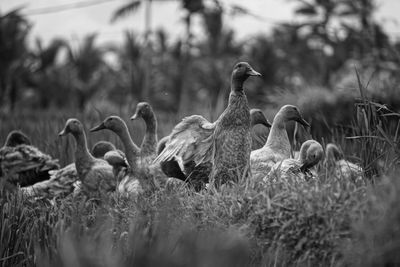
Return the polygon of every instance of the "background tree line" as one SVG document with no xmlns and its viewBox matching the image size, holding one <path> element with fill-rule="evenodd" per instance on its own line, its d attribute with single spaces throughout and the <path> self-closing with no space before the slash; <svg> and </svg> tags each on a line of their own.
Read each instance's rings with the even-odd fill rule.
<svg viewBox="0 0 400 267">
<path fill-rule="evenodd" d="M 395 109 L 399 109 L 398 79 L 400 43 L 391 41 L 381 25 L 373 17 L 376 7 L 375 0 L 292 0 L 298 3 L 295 12 L 299 22 L 276 24 L 271 34 L 262 34 L 239 41 L 235 38 L 235 32 L 226 22 L 228 17 L 252 15 L 244 6 L 224 5 L 217 0 L 205 3 L 201 0 L 181 0 L 181 6 L 185 11 L 186 37 L 172 41 L 168 33 L 160 29 L 153 31 L 148 27 L 152 12 L 157 12 L 157 0 L 137 1 L 133 0 L 115 11 L 112 21 L 131 15 L 144 4 L 147 24 L 144 37 L 131 31 L 125 33 L 123 45 L 101 45 L 96 44 L 96 33 L 89 34 L 76 46 L 63 39 L 54 39 L 45 47 L 39 38 L 33 47 L 26 43 L 32 24 L 23 14 L 23 10 L 17 9 L 0 15 L 0 107 L 3 112 L 23 107 L 45 109 L 53 107 L 83 110 L 88 103 L 99 109 L 103 107 L 124 107 L 146 99 L 159 109 L 171 112 L 189 112 L 207 105 L 211 114 L 222 110 L 225 104 L 231 67 L 237 60 L 247 60 L 264 75 L 261 79 L 250 81 L 248 94 L 252 105 L 292 103 L 300 105 L 303 98 L 314 97 L 321 106 L 335 98 L 343 102 L 342 95 L 353 96 L 351 82 L 355 77 L 354 66 L 373 82 L 367 87 L 372 97 L 389 104 Z M 205 37 L 197 37 L 192 34 L 192 16 L 200 16 Z"/>
</svg>

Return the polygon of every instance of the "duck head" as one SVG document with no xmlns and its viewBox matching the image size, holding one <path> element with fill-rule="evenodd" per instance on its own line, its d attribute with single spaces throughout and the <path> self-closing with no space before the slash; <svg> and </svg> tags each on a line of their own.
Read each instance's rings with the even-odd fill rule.
<svg viewBox="0 0 400 267">
<path fill-rule="evenodd" d="M 4 146 L 13 147 L 23 144 L 26 145 L 31 145 L 31 142 L 29 138 L 22 132 L 17 130 L 12 130 L 8 135 L 5 142 Z"/>
<path fill-rule="evenodd" d="M 304 126 L 308 127 L 310 126 L 308 122 L 304 120 L 304 119 L 300 113 L 300 112 L 296 106 L 292 105 L 284 105 L 280 110 L 277 115 L 282 117 L 283 121 L 295 121 L 303 125 Z"/>
<path fill-rule="evenodd" d="M 340 149 L 334 144 L 333 143 L 329 143 L 326 147 L 325 164 L 335 162 L 344 158 L 344 156 Z"/>
<path fill-rule="evenodd" d="M 323 159 L 324 153 L 322 146 L 320 143 L 314 140 L 306 140 L 302 145 L 300 151 L 300 160 L 302 164 L 300 168 L 300 170 L 304 172 L 311 168 L 317 164 Z"/>
<path fill-rule="evenodd" d="M 239 62 L 234 66 L 232 74 L 232 89 L 236 91 L 237 90 L 243 90 L 243 83 L 251 76 L 261 76 L 261 74 L 253 69 L 248 62 Z"/>
<path fill-rule="evenodd" d="M 261 124 L 269 128 L 271 127 L 271 123 L 266 119 L 263 113 L 260 109 L 251 109 L 250 112 L 251 125 L 253 126 L 257 124 Z"/>
<path fill-rule="evenodd" d="M 91 153 L 95 158 L 103 158 L 106 153 L 110 151 L 116 150 L 116 147 L 111 143 L 107 141 L 98 141 L 93 147 Z"/>
<path fill-rule="evenodd" d="M 119 151 L 115 150 L 107 152 L 104 156 L 104 160 L 106 160 L 111 166 L 116 167 L 127 167 L 126 161 L 125 160 L 123 156 Z"/>
<path fill-rule="evenodd" d="M 90 132 L 94 132 L 105 129 L 108 129 L 117 133 L 123 131 L 126 126 L 125 127 L 125 123 L 120 117 L 116 116 L 109 116 L 100 124 L 90 129 Z"/>
<path fill-rule="evenodd" d="M 153 112 L 152 108 L 149 103 L 145 102 L 141 102 L 137 104 L 135 113 L 134 114 L 131 118 L 131 120 L 135 120 L 141 117 L 142 118 L 145 120 L 153 117 Z"/>
<path fill-rule="evenodd" d="M 82 123 L 77 119 L 73 118 L 72 119 L 68 119 L 63 129 L 59 134 L 59 136 L 64 136 L 68 134 L 76 135 L 81 133 L 85 131 L 84 130 Z"/>
</svg>

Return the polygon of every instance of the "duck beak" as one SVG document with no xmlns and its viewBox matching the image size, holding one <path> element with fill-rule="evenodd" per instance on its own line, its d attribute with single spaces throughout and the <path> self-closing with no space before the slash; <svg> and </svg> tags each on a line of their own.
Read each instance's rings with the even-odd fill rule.
<svg viewBox="0 0 400 267">
<path fill-rule="evenodd" d="M 269 128 L 273 127 L 272 126 L 271 122 L 269 122 L 266 118 L 266 123 L 264 125 Z"/>
<path fill-rule="evenodd" d="M 261 122 L 261 124 L 267 127 L 267 128 L 271 128 L 272 126 L 270 122 L 264 117 L 263 118 Z"/>
<path fill-rule="evenodd" d="M 262 76 L 260 73 L 251 68 L 246 72 L 247 75 L 252 76 L 260 76 L 258 77 Z"/>
<path fill-rule="evenodd" d="M 306 127 L 310 127 L 310 124 L 301 117 L 299 118 L 297 118 L 296 121 Z"/>
<path fill-rule="evenodd" d="M 308 170 L 308 165 L 309 164 L 305 163 L 300 167 L 300 171 L 304 173 L 305 172 Z"/>
<path fill-rule="evenodd" d="M 102 123 L 97 126 L 96 126 L 89 130 L 91 132 L 95 132 L 101 130 L 106 129 L 106 127 L 103 121 Z"/>
<path fill-rule="evenodd" d="M 132 120 L 136 120 L 138 117 L 138 113 L 135 113 L 130 119 Z"/>
<path fill-rule="evenodd" d="M 59 137 L 64 136 L 68 134 L 67 129 L 67 127 L 65 127 L 62 131 L 58 133 L 58 135 Z"/>
</svg>

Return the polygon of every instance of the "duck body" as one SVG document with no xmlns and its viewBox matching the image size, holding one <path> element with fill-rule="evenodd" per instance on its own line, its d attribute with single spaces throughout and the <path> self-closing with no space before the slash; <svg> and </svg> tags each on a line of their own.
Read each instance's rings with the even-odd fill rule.
<svg viewBox="0 0 400 267">
<path fill-rule="evenodd" d="M 243 85 L 249 76 L 262 76 L 257 72 L 246 62 L 241 62 L 236 64 L 233 70 L 231 78 L 231 89 L 228 106 L 216 122 L 216 128 L 213 137 L 213 150 L 211 180 L 217 187 L 229 181 L 237 182 L 240 178 L 249 176 L 250 172 L 251 133 L 250 130 L 250 110 L 244 90 Z"/>
<path fill-rule="evenodd" d="M 59 167 L 58 160 L 54 159 L 50 156 L 42 152 L 37 148 L 31 145 L 25 144 L 21 144 L 14 146 L 5 146 L 0 149 L 0 162 L 1 176 L 5 178 L 9 182 L 15 185 L 19 185 L 22 187 L 27 186 L 46 180 L 50 178 L 48 171 L 60 168 Z"/>
<path fill-rule="evenodd" d="M 232 92 L 229 99 L 229 104 L 226 110 L 221 115 L 216 124 L 213 143 L 213 164 L 211 176 L 215 183 L 222 184 L 230 180 L 236 182 L 243 176 L 248 176 L 249 168 L 251 145 L 250 120 L 250 108 L 249 110 L 247 99 L 244 92 Z"/>
<path fill-rule="evenodd" d="M 335 144 L 329 143 L 326 147 L 325 165 L 332 171 L 334 176 L 339 179 L 343 179 L 350 180 L 354 182 L 358 182 L 363 180 L 363 175 L 364 171 L 362 167 L 358 166 L 358 165 L 344 159 L 344 155 L 340 149 Z"/>
<path fill-rule="evenodd" d="M 105 160 L 94 158 L 88 150 L 86 136 L 81 123 L 76 119 L 69 119 L 64 128 L 59 135 L 61 136 L 66 135 L 69 133 L 73 135 L 76 141 L 75 162 L 76 170 L 79 178 L 82 183 L 82 189 L 88 193 L 106 193 L 115 190 L 116 184 L 112 166 L 108 164 Z"/>
<path fill-rule="evenodd" d="M 363 168 L 358 165 L 343 159 L 336 161 L 335 166 L 335 176 L 341 178 L 347 179 L 356 182 L 363 180 L 363 175 L 364 171 Z"/>
<path fill-rule="evenodd" d="M 21 188 L 22 194 L 31 197 L 50 198 L 67 195 L 73 192 L 74 188 L 73 184 L 78 180 L 78 174 L 76 170 L 75 163 L 72 163 L 58 170 L 53 170 L 49 171 L 50 179 L 45 181 L 39 182 L 27 187 Z"/>
</svg>

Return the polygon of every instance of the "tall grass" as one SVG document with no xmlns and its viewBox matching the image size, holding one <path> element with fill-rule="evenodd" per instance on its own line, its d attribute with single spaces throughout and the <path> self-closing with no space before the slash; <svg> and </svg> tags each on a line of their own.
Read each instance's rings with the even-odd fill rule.
<svg viewBox="0 0 400 267">
<path fill-rule="evenodd" d="M 347 265 L 368 266 L 391 265 L 399 262 L 398 251 L 400 241 L 398 200 L 400 189 L 396 167 L 399 163 L 399 125 L 387 123 L 388 114 L 394 118 L 398 115 L 385 109 L 362 95 L 363 89 L 360 81 L 361 97 L 351 132 L 336 130 L 327 142 L 334 141 L 342 147 L 348 158 L 360 162 L 367 170 L 365 182 L 356 184 L 351 181 L 334 178 L 326 168 L 320 167 L 320 180 L 300 184 L 288 181 L 276 183 L 262 183 L 252 180 L 242 181 L 235 185 L 222 187 L 218 192 L 212 189 L 196 193 L 185 187 L 177 191 L 169 189 L 160 190 L 137 199 L 128 199 L 114 196 L 100 204 L 71 196 L 49 200 L 36 200 L 23 197 L 19 194 L 1 195 L 0 236 L 0 266 L 293 266 L 340 266 Z M 70 163 L 74 157 L 70 138 L 59 139 L 56 135 L 69 115 L 78 117 L 89 127 L 104 119 L 104 114 L 84 115 L 47 113 L 18 114 L 1 118 L 0 136 L 4 139 L 9 130 L 19 128 L 32 137 L 33 143 L 46 152 L 60 159 L 62 164 Z M 110 132 L 104 131 L 98 134 L 89 134 L 91 144 L 100 139 L 118 141 Z M 136 142 L 140 141 L 144 128 L 139 124 L 128 123 Z M 179 118 L 173 118 L 160 125 L 160 133 L 167 133 Z M 126 120 L 130 114 L 121 114 Z"/>
</svg>

